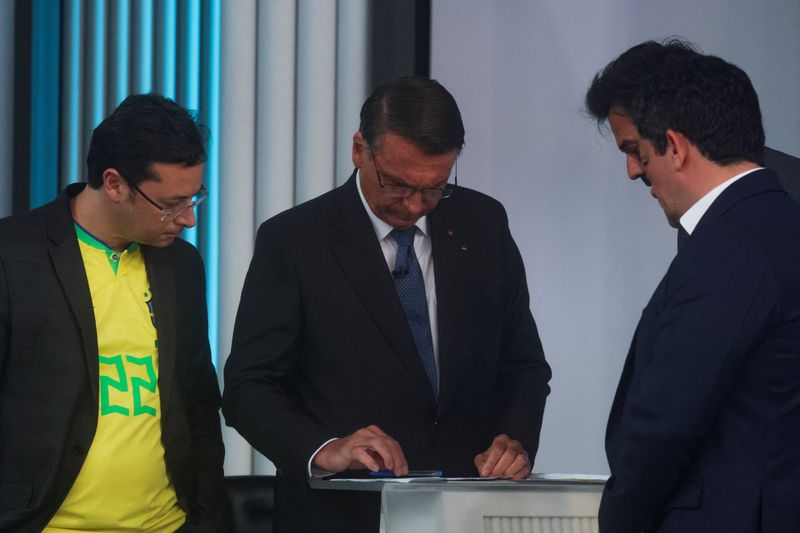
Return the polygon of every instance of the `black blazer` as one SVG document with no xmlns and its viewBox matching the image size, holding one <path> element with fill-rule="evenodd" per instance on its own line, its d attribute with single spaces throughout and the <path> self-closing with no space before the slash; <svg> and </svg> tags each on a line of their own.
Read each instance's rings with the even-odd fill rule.
<svg viewBox="0 0 800 533">
<path fill-rule="evenodd" d="M 765 166 L 775 171 L 782 185 L 785 189 L 795 200 L 800 201 L 800 158 L 796 157 L 774 149 L 767 147 L 765 149 Z"/>
<path fill-rule="evenodd" d="M 355 173 L 344 186 L 265 221 L 258 232 L 254 255 L 246 278 L 234 332 L 232 351 L 226 365 L 223 409 L 227 423 L 238 430 L 254 447 L 273 461 L 280 470 L 276 499 L 277 526 L 292 531 L 377 531 L 378 496 L 346 497 L 310 490 L 306 483 L 308 462 L 315 450 L 330 438 L 343 436 L 374 423 L 400 442 L 412 469 L 443 469 L 447 474 L 475 474 L 473 457 L 487 448 L 496 434 L 505 433 L 522 442 L 532 459 L 536 452 L 550 373 L 530 310 L 527 285 L 521 257 L 510 235 L 505 211 L 496 200 L 461 187 L 452 198 L 442 200 L 428 218 L 436 280 L 439 337 L 440 397 L 435 402 L 376 235 L 356 190 Z M 368 518 L 365 523 L 347 521 L 357 515 Z"/>
<path fill-rule="evenodd" d="M 69 209 L 69 198 L 79 193 L 85 184 L 70 185 L 55 201 L 29 213 L 0 220 L 0 531 L 40 531 L 49 521 L 67 495 L 80 470 L 95 433 L 98 409 L 98 348 L 91 296 Z M 143 247 L 153 301 L 159 344 L 159 387 L 162 409 L 162 434 L 167 470 L 176 490 L 179 503 L 188 515 L 187 530 L 224 531 L 224 493 L 222 489 L 223 448 L 218 415 L 220 397 L 208 346 L 204 273 L 201 259 L 194 248 L 179 239 L 168 248 Z"/>
<path fill-rule="evenodd" d="M 790 199 L 771 170 L 759 170 L 744 177 L 725 190 L 709 208 L 675 259 L 642 313 L 613 404 L 606 435 L 606 448 L 612 475 L 605 488 L 599 514 L 601 531 L 611 533 L 657 532 L 662 533 L 786 533 L 800 531 L 800 303 L 800 206 Z"/>
</svg>

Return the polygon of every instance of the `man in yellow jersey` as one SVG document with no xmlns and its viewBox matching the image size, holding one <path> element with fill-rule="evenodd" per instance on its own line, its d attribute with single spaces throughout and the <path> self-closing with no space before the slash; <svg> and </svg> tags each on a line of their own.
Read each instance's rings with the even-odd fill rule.
<svg viewBox="0 0 800 533">
<path fill-rule="evenodd" d="M 185 109 L 157 94 L 130 96 L 93 132 L 87 160 L 89 182 L 69 185 L 55 201 L 31 212 L 0 220 L 0 531 L 94 532 L 131 531 L 226 531 L 223 486 L 223 449 L 218 414 L 220 397 L 208 343 L 203 263 L 195 248 L 177 237 L 182 229 L 196 225 L 194 207 L 208 194 L 202 183 L 205 155 L 203 130 Z"/>
</svg>

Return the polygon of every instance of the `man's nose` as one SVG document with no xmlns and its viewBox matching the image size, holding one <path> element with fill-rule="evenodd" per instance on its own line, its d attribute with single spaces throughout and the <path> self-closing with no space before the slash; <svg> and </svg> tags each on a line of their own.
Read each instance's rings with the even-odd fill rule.
<svg viewBox="0 0 800 533">
<path fill-rule="evenodd" d="M 187 228 L 193 228 L 196 224 L 195 207 L 191 207 L 186 209 L 177 215 L 174 219 L 176 223 Z"/>
<path fill-rule="evenodd" d="M 422 192 L 416 189 L 412 194 L 405 198 L 405 206 L 409 213 L 413 216 L 418 216 L 422 214 L 424 210 L 424 203 L 423 199 Z"/>
<path fill-rule="evenodd" d="M 628 175 L 631 180 L 635 180 L 641 178 L 645 175 L 644 169 L 638 159 L 632 155 L 628 155 L 626 160 L 627 166 L 627 171 Z"/>
</svg>

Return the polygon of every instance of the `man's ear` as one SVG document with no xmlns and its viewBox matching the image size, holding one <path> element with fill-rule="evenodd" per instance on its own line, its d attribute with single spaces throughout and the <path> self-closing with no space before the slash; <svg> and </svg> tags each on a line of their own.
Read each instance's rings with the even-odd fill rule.
<svg viewBox="0 0 800 533">
<path fill-rule="evenodd" d="M 102 190 L 111 201 L 115 203 L 118 203 L 128 198 L 130 194 L 130 189 L 127 183 L 120 173 L 115 168 L 107 168 L 102 175 Z"/>
<path fill-rule="evenodd" d="M 672 158 L 673 164 L 676 169 L 681 169 L 686 165 L 688 161 L 691 143 L 684 134 L 669 129 L 666 131 L 667 145 L 666 150 L 668 155 Z"/>
<path fill-rule="evenodd" d="M 365 141 L 363 136 L 359 130 L 353 134 L 353 165 L 357 168 L 361 168 L 369 157 L 367 145 L 367 141 Z"/>
</svg>

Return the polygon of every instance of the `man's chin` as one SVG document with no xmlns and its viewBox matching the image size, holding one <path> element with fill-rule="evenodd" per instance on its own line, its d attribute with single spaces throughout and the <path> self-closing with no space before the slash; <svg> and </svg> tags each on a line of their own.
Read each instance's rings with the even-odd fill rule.
<svg viewBox="0 0 800 533">
<path fill-rule="evenodd" d="M 403 231 L 407 230 L 414 226 L 414 224 L 413 223 L 403 222 L 404 223 L 400 223 L 392 224 L 392 225 L 395 229 Z"/>
<path fill-rule="evenodd" d="M 666 216 L 668 223 L 672 228 L 679 229 L 680 227 L 680 216 L 678 216 L 667 214 Z"/>
<path fill-rule="evenodd" d="M 158 238 L 151 242 L 141 243 L 154 247 L 161 248 L 170 246 L 175 240 L 179 234 L 163 234 Z"/>
<path fill-rule="evenodd" d="M 390 224 L 392 226 L 397 229 L 401 230 L 405 230 L 409 229 L 414 226 L 419 218 L 394 217 Z"/>
</svg>

